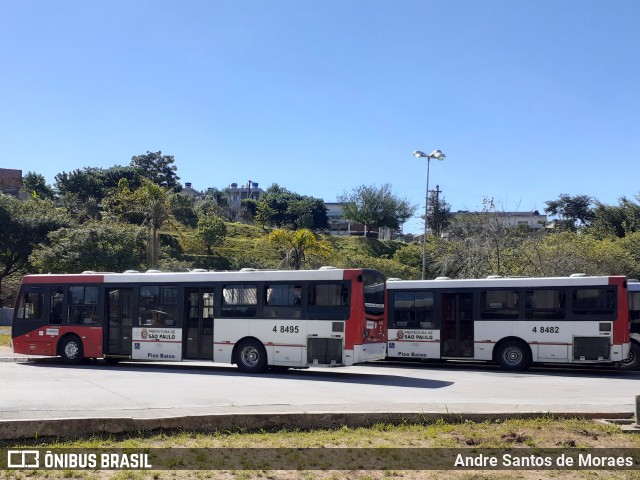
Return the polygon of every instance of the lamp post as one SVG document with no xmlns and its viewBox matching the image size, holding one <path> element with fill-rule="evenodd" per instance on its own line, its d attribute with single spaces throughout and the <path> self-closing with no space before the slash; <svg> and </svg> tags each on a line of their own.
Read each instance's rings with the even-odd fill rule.
<svg viewBox="0 0 640 480">
<path fill-rule="evenodd" d="M 425 210 L 424 223 L 424 232 L 422 254 L 422 279 L 425 280 L 426 266 L 426 250 L 428 218 L 429 187 L 429 174 L 430 160 L 434 158 L 440 161 L 444 160 L 446 157 L 439 148 L 428 155 L 421 151 L 414 151 L 413 156 L 417 158 L 427 158 L 426 190 Z"/>
</svg>

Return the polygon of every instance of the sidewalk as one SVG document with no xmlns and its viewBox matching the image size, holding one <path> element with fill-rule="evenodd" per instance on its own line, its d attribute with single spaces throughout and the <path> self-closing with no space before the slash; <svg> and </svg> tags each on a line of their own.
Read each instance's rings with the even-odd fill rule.
<svg viewBox="0 0 640 480">
<path fill-rule="evenodd" d="M 14 353 L 11 347 L 5 346 L 0 346 L 0 362 L 26 362 L 32 359 L 42 358 L 46 358 L 46 357 L 30 355 L 26 354 L 18 354 Z"/>
</svg>

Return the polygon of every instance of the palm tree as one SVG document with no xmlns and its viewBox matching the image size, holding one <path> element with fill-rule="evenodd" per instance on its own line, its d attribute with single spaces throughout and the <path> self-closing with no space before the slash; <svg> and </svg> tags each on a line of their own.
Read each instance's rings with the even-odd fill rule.
<svg viewBox="0 0 640 480">
<path fill-rule="evenodd" d="M 169 200 L 170 194 L 167 189 L 160 186 L 150 181 L 143 181 L 142 186 L 134 193 L 138 197 L 139 205 L 146 218 L 145 220 L 150 229 L 149 249 L 150 257 L 150 267 L 156 270 L 159 266 L 160 247 L 159 249 L 159 234 L 160 230 L 167 220 L 171 217 Z"/>
<path fill-rule="evenodd" d="M 312 231 L 308 229 L 300 229 L 293 231 L 282 229 L 277 229 L 268 234 L 268 242 L 277 248 L 285 255 L 279 267 L 280 268 L 287 266 L 295 270 L 299 270 L 304 265 L 308 262 L 313 266 L 317 265 L 321 261 L 331 256 L 333 252 L 332 246 L 327 242 L 323 240 L 318 240 Z"/>
</svg>

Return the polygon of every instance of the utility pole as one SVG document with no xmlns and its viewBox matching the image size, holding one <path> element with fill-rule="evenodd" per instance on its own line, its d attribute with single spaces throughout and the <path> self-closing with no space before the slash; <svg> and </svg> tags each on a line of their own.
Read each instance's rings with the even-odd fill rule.
<svg viewBox="0 0 640 480">
<path fill-rule="evenodd" d="M 439 237 L 441 233 L 441 220 L 439 217 L 439 194 L 443 192 L 440 190 L 439 185 L 436 185 L 436 189 L 431 191 L 435 194 L 435 200 L 433 204 L 432 218 L 434 227 L 433 232 L 435 235 Z"/>
</svg>

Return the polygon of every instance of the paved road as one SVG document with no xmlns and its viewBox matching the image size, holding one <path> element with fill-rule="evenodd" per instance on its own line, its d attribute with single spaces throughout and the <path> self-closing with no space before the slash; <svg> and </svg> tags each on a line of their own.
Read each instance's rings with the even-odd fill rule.
<svg viewBox="0 0 640 480">
<path fill-rule="evenodd" d="M 524 373 L 508 373 L 491 366 L 444 364 L 393 364 L 381 363 L 332 369 L 313 369 L 254 375 L 242 374 L 233 366 L 201 363 L 156 364 L 124 363 L 114 367 L 98 362 L 76 367 L 62 366 L 49 360 L 25 363 L 0 362 L 0 377 L 2 384 L 0 395 L 0 419 L 15 419 L 130 416 L 145 417 L 172 415 L 284 411 L 299 412 L 418 412 L 451 413 L 589 412 L 630 413 L 635 411 L 635 395 L 640 394 L 640 372 L 618 372 L 614 370 L 560 369 L 537 368 Z"/>
</svg>

